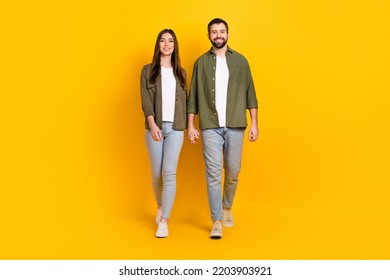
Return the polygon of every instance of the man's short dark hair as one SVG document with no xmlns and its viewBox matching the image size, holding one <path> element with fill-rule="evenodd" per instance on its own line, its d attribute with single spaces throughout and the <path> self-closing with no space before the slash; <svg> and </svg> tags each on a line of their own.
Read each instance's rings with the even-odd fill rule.
<svg viewBox="0 0 390 280">
<path fill-rule="evenodd" d="M 210 34 L 210 31 L 211 25 L 216 24 L 218 24 L 223 23 L 226 27 L 226 31 L 228 34 L 229 30 L 227 22 L 220 18 L 215 18 L 209 22 L 208 27 L 208 34 Z"/>
</svg>

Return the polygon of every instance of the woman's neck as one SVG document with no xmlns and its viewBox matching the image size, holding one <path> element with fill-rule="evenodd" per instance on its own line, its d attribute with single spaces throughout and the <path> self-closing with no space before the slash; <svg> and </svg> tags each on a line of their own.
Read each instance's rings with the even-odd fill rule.
<svg viewBox="0 0 390 280">
<path fill-rule="evenodd" d="M 172 67 L 171 62 L 171 56 L 161 56 L 160 61 L 160 65 L 167 68 L 171 68 Z"/>
</svg>

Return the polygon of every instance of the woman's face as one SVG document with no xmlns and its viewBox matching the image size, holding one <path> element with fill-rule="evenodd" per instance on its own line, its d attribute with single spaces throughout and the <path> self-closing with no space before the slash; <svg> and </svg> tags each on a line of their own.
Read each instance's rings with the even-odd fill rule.
<svg viewBox="0 0 390 280">
<path fill-rule="evenodd" d="M 163 55 L 168 56 L 172 54 L 174 50 L 174 41 L 173 36 L 169 33 L 164 33 L 161 38 L 160 41 L 160 49 L 161 55 Z"/>
</svg>

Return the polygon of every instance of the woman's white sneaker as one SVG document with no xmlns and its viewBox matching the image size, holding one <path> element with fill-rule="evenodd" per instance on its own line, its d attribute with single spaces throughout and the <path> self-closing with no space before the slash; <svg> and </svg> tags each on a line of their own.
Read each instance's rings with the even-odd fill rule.
<svg viewBox="0 0 390 280">
<path fill-rule="evenodd" d="M 160 222 L 158 226 L 158 228 L 155 235 L 156 237 L 161 238 L 168 237 L 168 224 L 165 222 Z"/>
</svg>

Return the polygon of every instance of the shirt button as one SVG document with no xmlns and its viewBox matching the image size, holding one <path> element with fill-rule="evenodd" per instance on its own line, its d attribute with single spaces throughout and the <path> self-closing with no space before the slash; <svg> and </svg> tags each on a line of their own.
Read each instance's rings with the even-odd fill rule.
<svg viewBox="0 0 390 280">
<path fill-rule="evenodd" d="M 213 77 L 212 80 L 215 80 Z"/>
</svg>

